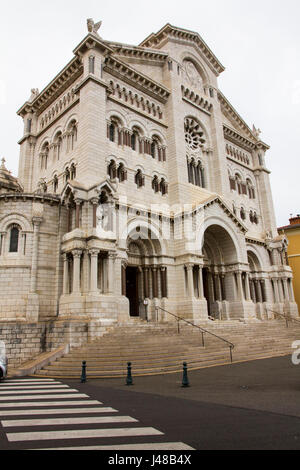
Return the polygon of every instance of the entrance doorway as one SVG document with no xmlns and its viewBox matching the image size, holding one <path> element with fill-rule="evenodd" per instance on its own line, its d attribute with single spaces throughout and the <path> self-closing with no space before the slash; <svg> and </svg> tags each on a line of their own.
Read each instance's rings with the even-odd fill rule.
<svg viewBox="0 0 300 470">
<path fill-rule="evenodd" d="M 130 308 L 130 316 L 134 317 L 138 317 L 139 315 L 139 308 L 138 285 L 138 269 L 135 267 L 127 267 L 126 270 L 126 296 L 129 300 Z"/>
</svg>

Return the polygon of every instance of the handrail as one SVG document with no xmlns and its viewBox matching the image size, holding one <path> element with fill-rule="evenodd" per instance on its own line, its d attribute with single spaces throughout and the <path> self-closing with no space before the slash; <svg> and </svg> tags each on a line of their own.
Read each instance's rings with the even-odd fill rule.
<svg viewBox="0 0 300 470">
<path fill-rule="evenodd" d="M 204 342 L 204 333 L 206 333 L 217 338 L 218 339 L 228 344 L 230 349 L 230 358 L 232 363 L 233 361 L 232 354 L 232 350 L 235 348 L 234 344 L 227 340 L 193 323 L 160 307 L 157 306 L 156 309 L 160 309 L 160 310 L 173 316 L 177 318 L 178 324 L 178 333 L 180 333 L 179 324 L 180 321 L 182 321 L 194 327 L 194 328 L 198 328 L 201 332 L 202 336 L 202 342 L 204 348 Z"/>
<path fill-rule="evenodd" d="M 280 313 L 268 308 L 267 311 L 269 311 L 273 313 L 278 316 L 283 317 L 286 321 L 286 325 L 288 329 L 288 321 L 293 321 L 297 323 L 300 323 L 300 320 L 297 320 L 297 319 L 287 315 Z"/>
</svg>

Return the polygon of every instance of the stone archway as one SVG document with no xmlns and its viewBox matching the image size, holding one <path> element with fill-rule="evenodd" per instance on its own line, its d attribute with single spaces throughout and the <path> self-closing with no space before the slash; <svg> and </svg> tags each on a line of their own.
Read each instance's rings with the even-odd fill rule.
<svg viewBox="0 0 300 470">
<path fill-rule="evenodd" d="M 167 271 L 166 267 L 162 265 L 161 258 L 162 254 L 161 243 L 154 234 L 152 234 L 151 229 L 137 225 L 132 232 L 129 233 L 127 240 L 127 259 L 126 268 L 124 268 L 125 282 L 123 293 L 129 300 L 129 304 L 130 316 L 150 319 L 154 318 L 155 308 L 159 303 L 161 299 L 167 297 Z"/>
<path fill-rule="evenodd" d="M 229 319 L 229 303 L 242 296 L 242 279 L 241 274 L 232 268 L 238 264 L 238 254 L 236 246 L 231 236 L 226 229 L 219 225 L 214 224 L 207 227 L 204 233 L 204 241 L 202 250 L 204 259 L 203 270 L 203 286 L 204 296 L 207 302 L 208 315 L 215 319 Z"/>
</svg>

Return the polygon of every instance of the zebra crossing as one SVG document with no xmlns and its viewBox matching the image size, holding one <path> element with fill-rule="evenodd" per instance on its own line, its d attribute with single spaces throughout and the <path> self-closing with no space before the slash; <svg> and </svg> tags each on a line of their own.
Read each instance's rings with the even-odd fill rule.
<svg viewBox="0 0 300 470">
<path fill-rule="evenodd" d="M 13 449 L 15 445 L 17 449 L 60 450 L 193 450 L 191 447 L 181 442 L 167 442 L 164 433 L 155 428 L 142 426 L 138 420 L 131 416 L 121 415 L 119 411 L 96 400 L 92 400 L 89 396 L 54 379 L 36 379 L 10 379 L 0 384 L 0 423 L 8 442 L 8 448 Z"/>
</svg>

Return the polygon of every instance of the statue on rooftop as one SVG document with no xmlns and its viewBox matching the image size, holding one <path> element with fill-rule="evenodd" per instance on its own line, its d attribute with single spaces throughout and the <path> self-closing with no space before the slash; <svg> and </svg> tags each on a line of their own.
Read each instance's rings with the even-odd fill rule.
<svg viewBox="0 0 300 470">
<path fill-rule="evenodd" d="M 90 19 L 87 19 L 87 26 L 88 32 L 96 35 L 99 36 L 98 31 L 100 28 L 102 24 L 102 21 L 95 23 L 94 22 L 92 18 L 88 18 Z"/>
</svg>

